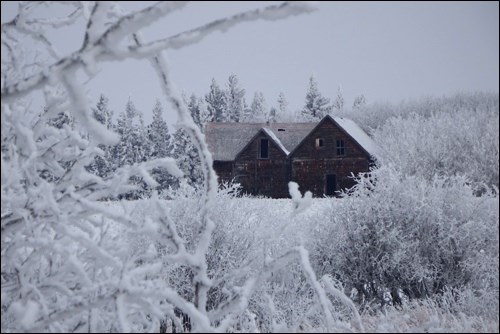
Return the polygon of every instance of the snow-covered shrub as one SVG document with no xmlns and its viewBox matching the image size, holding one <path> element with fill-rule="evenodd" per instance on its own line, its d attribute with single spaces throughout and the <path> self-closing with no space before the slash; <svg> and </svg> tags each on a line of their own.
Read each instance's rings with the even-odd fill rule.
<svg viewBox="0 0 500 334">
<path fill-rule="evenodd" d="M 362 177 L 350 197 L 343 197 L 341 205 L 332 206 L 331 219 L 320 228 L 316 236 L 319 240 L 313 258 L 319 273 L 331 273 L 357 294 L 356 300 L 360 303 L 374 301 L 379 304 L 400 304 L 402 298 L 421 298 L 444 292 L 448 289 L 470 287 L 475 293 L 490 294 L 488 309 L 498 310 L 498 194 L 490 191 L 479 197 L 474 195 L 474 188 L 462 177 L 435 177 L 429 181 L 418 175 L 404 176 L 388 166 L 372 172 L 371 177 Z"/>
<path fill-rule="evenodd" d="M 430 182 L 435 175 L 446 176 L 464 175 L 476 186 L 499 186 L 499 114 L 497 106 L 497 110 L 460 110 L 454 113 L 438 113 L 429 117 L 414 114 L 404 117 L 391 118 L 381 127 L 374 132 L 374 138 L 380 149 L 379 161 L 381 165 L 391 165 L 402 175 L 419 175 Z"/>
<path fill-rule="evenodd" d="M 399 103 L 377 102 L 362 105 L 349 111 L 345 111 L 344 115 L 354 120 L 366 131 L 370 133 L 374 130 L 384 126 L 386 122 L 392 118 L 405 118 L 415 114 L 425 118 L 446 113 L 453 115 L 461 113 L 468 113 L 475 114 L 476 112 L 489 114 L 494 113 L 498 114 L 499 102 L 499 97 L 498 93 L 475 92 L 477 93 L 459 93 L 449 96 L 437 97 L 429 96 L 413 100 L 403 101 Z"/>
<path fill-rule="evenodd" d="M 232 301 L 238 306 L 224 310 L 217 316 L 218 322 L 211 322 L 207 310 L 207 294 L 212 286 L 206 259 L 215 226 L 211 218 L 217 185 L 211 157 L 203 136 L 172 84 L 170 70 L 161 53 L 167 49 L 184 47 L 197 42 L 216 31 L 225 31 L 236 24 L 260 19 L 275 20 L 312 11 L 309 5 L 297 2 L 280 4 L 235 15 L 145 44 L 139 30 L 185 6 L 187 2 L 159 2 L 130 13 L 123 13 L 117 2 L 71 2 L 63 3 L 19 2 L 17 15 L 10 22 L 2 22 L 1 113 L 1 213 L 2 331 L 115 332 L 156 331 L 167 316 L 178 326 L 181 321 L 179 312 L 189 315 L 193 331 L 226 331 L 247 309 L 247 300 L 254 288 L 255 281 L 246 281 Z M 187 132 L 197 149 L 204 178 L 203 192 L 199 202 L 178 221 L 174 221 L 160 201 L 153 196 L 149 210 L 138 216 L 125 205 L 118 208 L 102 201 L 137 189 L 129 183 L 132 176 L 139 176 L 151 187 L 158 186 L 148 171 L 162 167 L 175 177 L 183 176 L 172 159 L 165 158 L 124 166 L 105 178 L 89 173 L 86 169 L 97 155 L 106 156 L 99 145 L 116 145 L 118 137 L 92 116 L 84 84 L 98 74 L 103 61 L 120 61 L 125 59 L 143 59 L 151 62 L 167 100 L 178 114 L 179 126 Z M 79 48 L 63 55 L 54 47 L 52 29 L 80 32 Z M 163 277 L 164 263 L 179 266 L 191 278 L 188 292 L 179 291 Z M 47 112 L 40 114 L 28 102 L 36 91 L 43 92 Z M 59 114 L 75 120 L 74 127 L 67 124 L 46 124 Z M 190 240 L 183 240 L 177 231 L 185 226 L 192 226 L 194 231 Z M 49 15 L 60 12 L 62 16 L 54 18 Z"/>
<path fill-rule="evenodd" d="M 423 333 L 427 332 L 432 333 L 494 333 L 498 332 L 498 320 L 493 317 L 484 316 L 484 314 L 473 315 L 461 311 L 457 311 L 457 297 L 455 293 L 452 294 L 447 292 L 444 295 L 422 300 L 413 300 L 398 308 L 390 307 L 386 307 L 379 311 L 376 311 L 371 314 L 367 313 L 361 315 L 362 322 L 367 332 L 376 333 Z"/>
<path fill-rule="evenodd" d="M 245 332 L 253 330 L 266 331 L 296 331 L 319 328 L 341 328 L 352 315 L 337 297 L 329 295 L 330 302 L 329 311 L 335 321 L 327 324 L 321 304 L 318 302 L 317 289 L 304 267 L 304 262 L 300 255 L 300 244 L 310 247 L 309 242 L 304 239 L 310 226 L 304 222 L 322 218 L 325 200 L 321 199 L 311 204 L 311 208 L 298 212 L 292 200 L 257 199 L 239 195 L 239 187 L 232 185 L 218 191 L 215 201 L 217 209 L 211 214 L 215 227 L 206 257 L 207 261 L 207 274 L 212 283 L 207 295 L 207 309 L 209 318 L 214 322 L 219 322 L 225 312 L 239 309 L 238 297 L 250 287 L 249 282 L 253 286 L 246 296 L 249 308 L 236 316 L 231 329 Z M 199 192 L 186 185 L 172 192 L 167 196 L 172 199 L 163 203 L 172 220 L 177 222 L 177 232 L 188 250 L 192 250 L 198 238 L 199 220 L 200 213 L 196 209 L 202 199 Z M 179 294 L 191 302 L 196 294 L 192 282 L 194 274 L 188 266 L 169 261 L 168 256 L 163 264 L 162 275 Z M 147 201 L 141 201 L 135 206 L 138 211 L 134 216 L 140 216 L 149 211 L 151 204 Z M 168 245 L 162 252 L 169 253 Z"/>
</svg>

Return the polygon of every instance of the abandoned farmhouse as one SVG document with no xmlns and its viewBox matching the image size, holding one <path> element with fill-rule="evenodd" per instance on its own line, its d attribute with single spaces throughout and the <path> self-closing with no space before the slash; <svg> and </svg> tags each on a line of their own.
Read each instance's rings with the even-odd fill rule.
<svg viewBox="0 0 500 334">
<path fill-rule="evenodd" d="M 233 181 L 241 184 L 243 192 L 254 195 L 261 195 L 274 198 L 288 198 L 288 181 L 298 182 L 301 192 L 311 191 L 315 197 L 334 196 L 341 190 L 351 188 L 355 183 L 351 176 L 363 172 L 368 172 L 375 159 L 375 145 L 369 136 L 351 120 L 339 117 L 325 116 L 319 123 L 207 123 L 205 130 L 206 139 L 214 160 L 214 168 L 219 178 L 219 182 Z"/>
</svg>

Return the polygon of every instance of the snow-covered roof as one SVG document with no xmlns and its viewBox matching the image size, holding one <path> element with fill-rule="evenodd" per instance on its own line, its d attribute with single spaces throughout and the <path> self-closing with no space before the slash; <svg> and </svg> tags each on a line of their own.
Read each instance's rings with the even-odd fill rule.
<svg viewBox="0 0 500 334">
<path fill-rule="evenodd" d="M 280 139 L 273 133 L 273 131 L 267 128 L 263 128 L 262 130 L 278 145 L 283 152 L 287 155 L 290 153 L 282 143 Z"/>
<path fill-rule="evenodd" d="M 237 155 L 254 137 L 260 130 L 264 131 L 288 156 L 319 123 L 213 123 L 207 123 L 205 127 L 205 135 L 208 147 L 213 156 L 213 159 L 219 161 L 233 161 Z M 352 120 L 341 117 L 335 117 L 325 116 L 332 119 L 349 135 L 369 154 L 376 158 L 376 146 L 372 139 Z"/>
<path fill-rule="evenodd" d="M 339 126 L 343 128 L 345 132 L 351 136 L 365 151 L 374 157 L 378 156 L 377 155 L 377 147 L 374 141 L 369 137 L 367 133 L 360 128 L 355 122 L 349 119 L 341 117 L 333 117 L 334 120 Z"/>
<path fill-rule="evenodd" d="M 207 123 L 205 127 L 205 134 L 207 143 L 214 160 L 225 161 L 230 161 L 234 160 L 236 156 L 260 130 L 264 130 L 283 150 L 287 154 L 301 142 L 318 123 L 218 123 Z"/>
</svg>

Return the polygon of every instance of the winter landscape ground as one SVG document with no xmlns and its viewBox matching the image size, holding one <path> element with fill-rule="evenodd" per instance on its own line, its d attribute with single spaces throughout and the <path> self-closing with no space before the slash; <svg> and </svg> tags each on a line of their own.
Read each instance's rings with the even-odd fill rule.
<svg viewBox="0 0 500 334">
<path fill-rule="evenodd" d="M 135 12 L 124 13 L 117 2 L 71 2 L 65 17 L 36 16 L 49 3 L 20 2 L 16 18 L 2 24 L 1 137 L 1 332 L 499 332 L 499 92 L 472 92 L 404 101 L 398 104 L 365 102 L 361 97 L 352 108 L 344 107 L 340 93 L 334 103 L 321 95 L 312 76 L 303 111 L 286 113 L 286 102 L 281 110 L 265 110 L 257 93 L 253 107 L 245 108 L 236 75 L 231 75 L 227 89 L 219 89 L 214 82 L 204 99 L 184 98 L 176 90 L 162 51 L 187 47 L 215 32 L 227 30 L 240 23 L 258 20 L 279 20 L 314 11 L 309 3 L 289 2 L 235 15 L 154 42 L 145 42 L 139 30 L 183 7 L 185 2 L 158 2 Z M 372 137 L 378 148 L 376 165 L 370 172 L 357 177 L 357 185 L 337 198 L 312 198 L 295 183 L 289 182 L 290 199 L 254 198 L 241 193 L 237 183 L 219 187 L 203 132 L 204 121 L 241 122 L 255 113 L 269 121 L 281 117 L 314 121 L 328 113 L 352 119 Z M 124 111 L 114 119 L 103 96 L 93 107 L 86 93 L 86 83 L 99 74 L 99 67 L 122 59 L 141 59 L 153 66 L 166 103 L 165 113 L 177 113 L 179 131 L 170 138 L 161 101 L 155 105 L 152 123 L 147 126 L 129 99 Z M 78 22 L 84 21 L 81 48 L 68 55 L 60 55 L 45 33 Z M 25 38 L 38 45 L 43 54 L 31 53 Z M 43 105 L 34 105 L 32 94 L 42 92 Z"/>
</svg>

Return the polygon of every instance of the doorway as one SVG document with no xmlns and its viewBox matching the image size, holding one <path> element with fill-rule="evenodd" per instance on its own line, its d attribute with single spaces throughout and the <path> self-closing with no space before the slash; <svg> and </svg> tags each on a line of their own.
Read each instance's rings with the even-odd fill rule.
<svg viewBox="0 0 500 334">
<path fill-rule="evenodd" d="M 337 189 L 337 186 L 336 175 L 332 174 L 328 174 L 330 175 L 326 175 L 326 193 L 325 191 L 326 196 L 335 196 L 335 193 Z"/>
</svg>

